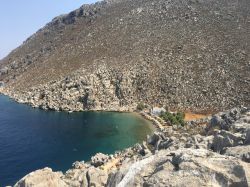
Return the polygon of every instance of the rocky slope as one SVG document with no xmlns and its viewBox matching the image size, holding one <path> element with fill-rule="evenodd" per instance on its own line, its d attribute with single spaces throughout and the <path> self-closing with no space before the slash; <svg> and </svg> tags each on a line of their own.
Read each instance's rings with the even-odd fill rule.
<svg viewBox="0 0 250 187">
<path fill-rule="evenodd" d="M 200 111 L 216 111 L 242 105 L 249 106 L 250 80 L 249 75 L 250 31 L 250 0 L 186 0 L 113 0 L 107 0 L 91 5 L 85 5 L 70 13 L 55 18 L 2 60 L 0 64 L 0 91 L 22 102 L 46 109 L 79 111 L 84 110 L 129 110 L 134 108 L 138 102 L 142 102 L 152 105 L 166 105 L 173 109 Z"/>
<path fill-rule="evenodd" d="M 149 137 L 142 145 L 138 144 L 133 147 L 109 156 L 100 153 L 93 157 L 89 163 L 77 162 L 73 164 L 73 168 L 69 170 L 64 174 L 57 172 L 53 172 L 51 169 L 47 168 L 30 173 L 18 182 L 15 187 L 41 186 L 52 187 L 57 187 L 69 186 L 74 187 L 105 186 L 111 187 L 152 186 L 163 187 L 170 186 L 192 186 L 196 187 L 205 186 L 238 186 L 245 187 L 250 186 L 250 108 L 234 108 L 232 110 L 218 114 L 212 117 L 207 125 L 201 128 L 196 125 L 190 125 L 180 129 L 172 126 L 166 126 Z M 195 134 L 189 132 L 196 132 Z"/>
</svg>

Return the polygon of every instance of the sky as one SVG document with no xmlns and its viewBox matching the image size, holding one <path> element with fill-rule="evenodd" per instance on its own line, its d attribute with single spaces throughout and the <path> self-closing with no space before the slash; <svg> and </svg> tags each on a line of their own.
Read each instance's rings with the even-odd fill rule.
<svg viewBox="0 0 250 187">
<path fill-rule="evenodd" d="M 47 23 L 51 21 L 55 17 L 69 12 L 80 7 L 83 4 L 87 4 L 96 2 L 98 0 L 1 0 L 0 3 L 0 59 L 6 56 L 14 49 L 20 45 L 30 36 Z"/>
</svg>

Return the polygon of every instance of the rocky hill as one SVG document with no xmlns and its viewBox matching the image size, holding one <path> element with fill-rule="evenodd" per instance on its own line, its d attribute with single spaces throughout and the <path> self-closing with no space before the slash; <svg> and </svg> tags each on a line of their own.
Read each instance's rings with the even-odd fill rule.
<svg viewBox="0 0 250 187">
<path fill-rule="evenodd" d="M 172 109 L 188 110 L 210 112 L 242 105 L 249 106 L 250 80 L 249 74 L 250 70 L 250 0 L 244 0 L 154 0 L 109 0 L 90 5 L 84 5 L 78 9 L 67 14 L 55 18 L 43 28 L 29 38 L 19 47 L 13 51 L 0 62 L 0 70 L 1 92 L 6 94 L 22 102 L 46 109 L 82 111 L 80 110 L 131 110 L 140 102 L 152 105 L 168 106 Z"/>
</svg>

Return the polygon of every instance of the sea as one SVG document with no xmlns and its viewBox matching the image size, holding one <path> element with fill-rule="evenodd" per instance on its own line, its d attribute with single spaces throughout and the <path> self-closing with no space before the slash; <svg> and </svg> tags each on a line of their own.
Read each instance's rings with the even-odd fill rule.
<svg viewBox="0 0 250 187">
<path fill-rule="evenodd" d="M 27 174 L 32 171 L 46 167 L 50 167 L 55 171 L 65 171 L 71 168 L 72 164 L 76 161 L 89 161 L 92 156 L 99 152 L 107 154 L 113 154 L 117 151 L 129 147 L 146 139 L 146 136 L 152 133 L 153 129 L 152 124 L 136 114 L 132 113 L 106 112 L 78 112 L 74 113 L 47 111 L 39 109 L 35 109 L 27 105 L 18 103 L 6 96 L 0 94 L 0 186 L 13 185 L 20 179 Z"/>
</svg>

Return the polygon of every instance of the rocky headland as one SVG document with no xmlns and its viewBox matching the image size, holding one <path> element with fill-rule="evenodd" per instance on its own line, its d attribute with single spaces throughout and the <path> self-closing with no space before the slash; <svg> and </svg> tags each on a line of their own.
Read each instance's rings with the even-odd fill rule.
<svg viewBox="0 0 250 187">
<path fill-rule="evenodd" d="M 14 187 L 47 186 L 59 187 L 68 186 L 73 187 L 106 186 L 111 187 L 150 186 L 214 186 L 237 186 L 246 187 L 250 185 L 250 108 L 234 108 L 234 109 L 216 114 L 206 119 L 206 124 L 200 124 L 200 120 L 189 123 L 182 127 L 171 126 L 162 124 L 163 128 L 156 131 L 152 136 L 148 136 L 147 141 L 111 155 L 106 155 L 99 153 L 92 157 L 90 162 L 75 162 L 72 169 L 70 169 L 65 173 L 57 172 L 53 172 L 50 168 L 46 168 L 32 172 L 16 183 Z"/>
</svg>

